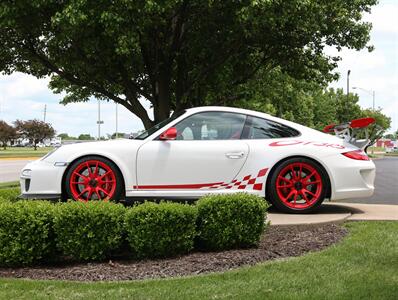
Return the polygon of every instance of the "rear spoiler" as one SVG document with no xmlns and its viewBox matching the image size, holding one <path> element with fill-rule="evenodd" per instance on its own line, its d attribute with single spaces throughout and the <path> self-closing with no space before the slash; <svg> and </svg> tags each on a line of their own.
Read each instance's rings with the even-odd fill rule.
<svg viewBox="0 0 398 300">
<path fill-rule="evenodd" d="M 341 138 L 345 141 L 355 146 L 364 150 L 370 143 L 367 127 L 375 122 L 374 118 L 369 117 L 365 118 L 355 119 L 349 122 L 337 125 L 335 124 L 331 124 L 324 127 L 323 132 L 330 133 L 334 132 L 336 136 Z M 357 134 L 364 128 L 364 135 L 360 136 Z"/>
</svg>

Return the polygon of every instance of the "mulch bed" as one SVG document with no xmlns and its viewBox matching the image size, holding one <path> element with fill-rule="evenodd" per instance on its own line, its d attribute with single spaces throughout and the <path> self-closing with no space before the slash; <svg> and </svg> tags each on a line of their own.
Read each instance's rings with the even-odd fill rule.
<svg viewBox="0 0 398 300">
<path fill-rule="evenodd" d="M 279 226 L 271 226 L 263 236 L 258 248 L 217 252 L 197 252 L 174 258 L 142 261 L 121 259 L 100 263 L 60 263 L 51 266 L 43 265 L 34 267 L 16 268 L 0 268 L 0 277 L 67 280 L 80 281 L 102 281 L 131 280 L 183 276 L 225 271 L 243 266 L 249 266 L 261 262 L 289 257 L 299 256 L 308 252 L 321 250 L 339 241 L 347 234 L 347 230 L 338 225 L 330 224 L 323 225 Z"/>
</svg>

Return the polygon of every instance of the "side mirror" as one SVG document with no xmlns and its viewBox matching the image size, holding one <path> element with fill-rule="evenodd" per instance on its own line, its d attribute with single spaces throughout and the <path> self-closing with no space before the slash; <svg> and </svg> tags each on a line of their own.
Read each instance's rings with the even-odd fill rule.
<svg viewBox="0 0 398 300">
<path fill-rule="evenodd" d="M 163 132 L 159 137 L 160 140 L 175 140 L 177 136 L 177 129 L 174 127 L 170 127 L 170 128 Z"/>
</svg>

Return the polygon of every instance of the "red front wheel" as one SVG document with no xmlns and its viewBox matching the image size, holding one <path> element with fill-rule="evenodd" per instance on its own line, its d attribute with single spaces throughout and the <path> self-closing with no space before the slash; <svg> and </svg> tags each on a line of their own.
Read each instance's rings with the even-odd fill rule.
<svg viewBox="0 0 398 300">
<path fill-rule="evenodd" d="M 92 200 L 108 201 L 111 200 L 119 200 L 122 195 L 123 190 L 122 179 L 120 172 L 113 162 L 110 161 L 101 157 L 91 156 L 93 157 L 85 157 L 73 163 L 69 169 L 66 177 L 65 188 L 69 197 L 77 201 L 86 202 Z"/>
<path fill-rule="evenodd" d="M 302 158 L 292 158 L 280 164 L 272 174 L 270 185 L 270 191 L 269 196 L 272 203 L 280 210 L 292 213 L 307 213 L 313 211 L 319 207 L 324 200 L 328 187 L 328 182 L 326 173 L 322 167 L 316 163 L 308 159 Z"/>
</svg>

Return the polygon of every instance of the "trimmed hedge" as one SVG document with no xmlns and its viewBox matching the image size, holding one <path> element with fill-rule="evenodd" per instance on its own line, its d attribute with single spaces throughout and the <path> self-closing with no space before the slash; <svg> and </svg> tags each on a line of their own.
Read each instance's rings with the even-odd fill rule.
<svg viewBox="0 0 398 300">
<path fill-rule="evenodd" d="M 55 251 L 54 235 L 52 230 L 53 220 L 53 213 L 54 205 L 45 201 L 20 201 L 16 203 L 8 202 L 0 202 L 0 265 L 6 266 L 27 265 L 35 263 L 41 259 L 46 257 Z"/>
<path fill-rule="evenodd" d="M 120 204 L 94 201 L 86 203 L 76 202 L 60 203 L 54 204 L 47 201 L 14 201 L 15 191 L 7 195 L 5 199 L 0 198 L 0 266 L 32 265 L 42 260 L 50 261 L 56 258 L 84 261 L 103 260 L 118 251 L 125 241 L 129 244 L 132 255 L 138 258 L 152 258 L 173 256 L 190 252 L 196 246 L 205 250 L 218 250 L 242 247 L 251 247 L 257 244 L 266 225 L 265 220 L 267 205 L 263 198 L 245 193 L 207 196 L 198 201 L 196 205 L 191 205 L 167 202 L 156 203 L 150 202 L 126 208 Z"/>
<path fill-rule="evenodd" d="M 145 203 L 134 207 L 128 210 L 125 217 L 125 229 L 127 233 L 127 240 L 133 252 L 134 256 L 141 258 L 147 257 L 147 258 L 171 256 L 188 252 L 193 249 L 196 232 L 195 224 L 197 215 L 196 207 L 191 205 L 165 202 L 158 203 L 146 202 Z"/>
<path fill-rule="evenodd" d="M 20 194 L 20 189 L 18 188 L 3 188 L 5 189 L 0 189 L 0 199 L 3 203 L 5 201 L 9 201 L 13 202 L 17 201 Z"/>
<path fill-rule="evenodd" d="M 268 206 L 267 202 L 261 197 L 245 193 L 238 193 L 236 194 L 229 194 L 211 195 L 201 198 L 197 203 L 198 213 L 197 226 L 199 234 L 198 239 L 199 247 L 212 250 L 221 250 L 226 249 L 251 247 L 257 245 L 266 226 L 265 219 Z"/>
<path fill-rule="evenodd" d="M 54 217 L 54 229 L 56 236 L 57 247 L 64 255 L 69 256 L 76 260 L 85 261 L 104 259 L 114 250 L 120 247 L 122 240 L 122 229 L 125 209 L 122 205 L 113 203 L 98 201 L 92 201 L 87 203 L 75 202 L 70 202 L 57 205 Z"/>
</svg>

